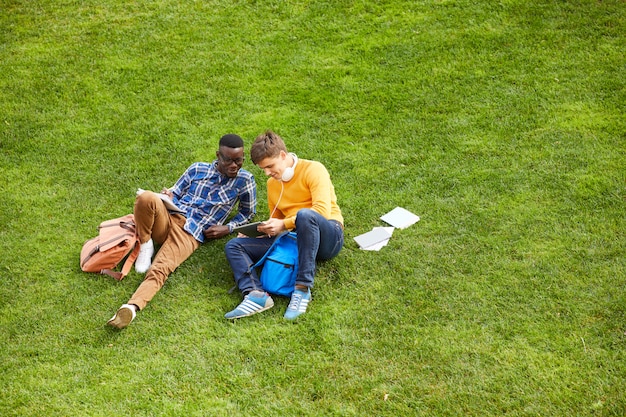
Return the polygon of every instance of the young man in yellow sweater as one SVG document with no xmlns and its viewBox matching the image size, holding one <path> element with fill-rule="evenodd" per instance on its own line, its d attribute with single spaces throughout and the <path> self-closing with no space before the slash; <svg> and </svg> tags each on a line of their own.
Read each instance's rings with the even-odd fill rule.
<svg viewBox="0 0 626 417">
<path fill-rule="evenodd" d="M 270 218 L 262 223 L 257 229 L 266 235 L 258 238 L 240 237 L 231 240 L 226 244 L 225 253 L 233 271 L 235 280 L 245 299 L 235 308 L 224 316 L 229 319 L 234 319 L 249 316 L 271 308 L 274 304 L 270 295 L 263 290 L 258 276 L 252 265 L 262 257 L 272 244 L 278 234 L 288 231 L 295 231 L 297 235 L 297 243 L 299 256 L 296 286 L 284 317 L 289 320 L 294 319 L 305 312 L 310 301 L 316 266 L 316 260 L 327 260 L 336 256 L 344 245 L 343 219 L 329 174 L 324 165 L 316 161 L 300 159 L 293 153 L 288 152 L 284 142 L 280 136 L 269 130 L 255 138 L 250 152 L 253 163 L 260 167 L 269 177 L 267 183 L 268 206 L 270 211 Z"/>
</svg>

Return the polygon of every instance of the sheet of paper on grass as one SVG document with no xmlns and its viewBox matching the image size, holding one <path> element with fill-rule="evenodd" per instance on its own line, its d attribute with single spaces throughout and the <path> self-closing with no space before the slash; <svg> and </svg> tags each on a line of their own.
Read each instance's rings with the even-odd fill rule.
<svg viewBox="0 0 626 417">
<path fill-rule="evenodd" d="M 180 213 L 184 213 L 184 211 L 177 207 L 170 198 L 166 194 L 162 193 L 153 193 L 156 194 L 163 201 L 167 209 L 174 212 Z M 137 195 L 139 195 L 147 191 L 139 188 L 137 191 Z M 153 191 L 149 191 L 147 192 L 151 192 Z"/>
<path fill-rule="evenodd" d="M 393 227 L 375 227 L 369 232 L 354 237 L 354 239 L 362 250 L 373 250 L 377 251 L 386 246 L 393 233 Z"/>
<path fill-rule="evenodd" d="M 405 209 L 400 207 L 396 207 L 396 208 L 382 216 L 381 215 L 381 219 L 392 226 L 401 229 L 403 229 L 414 224 L 421 219 L 416 215 Z"/>
</svg>

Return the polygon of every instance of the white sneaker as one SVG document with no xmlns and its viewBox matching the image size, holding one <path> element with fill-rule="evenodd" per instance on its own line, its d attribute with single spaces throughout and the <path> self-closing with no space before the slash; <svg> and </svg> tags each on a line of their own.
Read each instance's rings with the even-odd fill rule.
<svg viewBox="0 0 626 417">
<path fill-rule="evenodd" d="M 128 326 L 136 316 L 135 306 L 128 304 L 124 304 L 118 309 L 116 313 L 107 323 L 109 325 L 118 329 L 122 329 Z"/>
<path fill-rule="evenodd" d="M 151 264 L 152 257 L 154 253 L 154 244 L 151 238 L 148 242 L 140 244 L 140 251 L 137 258 L 135 262 L 135 271 L 138 273 L 145 273 L 150 268 Z"/>
</svg>

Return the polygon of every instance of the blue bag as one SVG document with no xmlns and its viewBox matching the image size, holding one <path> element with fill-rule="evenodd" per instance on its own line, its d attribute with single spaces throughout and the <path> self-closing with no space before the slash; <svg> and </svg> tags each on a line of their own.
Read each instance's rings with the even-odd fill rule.
<svg viewBox="0 0 626 417">
<path fill-rule="evenodd" d="M 298 257 L 297 238 L 295 232 L 287 232 L 278 236 L 265 254 L 252 268 L 262 267 L 260 279 L 263 289 L 269 293 L 289 297 L 293 293 L 298 269 Z"/>
</svg>

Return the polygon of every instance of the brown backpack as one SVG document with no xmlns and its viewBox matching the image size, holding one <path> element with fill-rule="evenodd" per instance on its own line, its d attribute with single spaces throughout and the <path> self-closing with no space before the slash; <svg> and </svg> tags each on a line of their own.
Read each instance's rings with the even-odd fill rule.
<svg viewBox="0 0 626 417">
<path fill-rule="evenodd" d="M 98 236 L 85 242 L 80 254 L 80 263 L 81 269 L 85 272 L 92 272 L 109 275 L 119 281 L 123 279 L 129 272 L 139 253 L 140 247 L 140 242 L 136 230 L 133 213 L 122 217 L 102 222 L 98 227 L 99 232 Z M 113 271 L 126 257 L 121 272 Z"/>
</svg>

